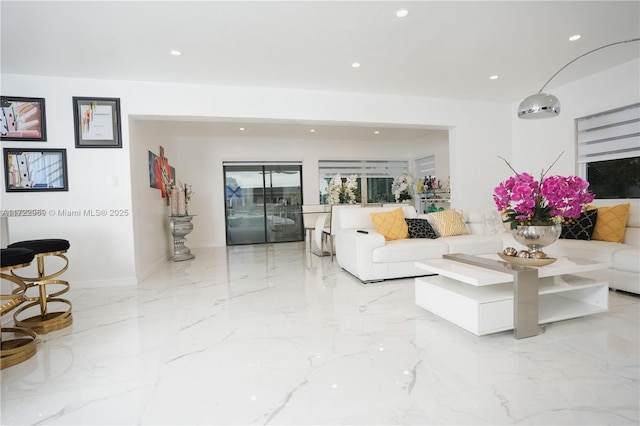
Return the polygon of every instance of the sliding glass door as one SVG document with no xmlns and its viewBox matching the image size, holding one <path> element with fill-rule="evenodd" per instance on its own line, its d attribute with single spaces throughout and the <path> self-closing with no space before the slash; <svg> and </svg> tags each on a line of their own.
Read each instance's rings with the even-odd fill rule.
<svg viewBox="0 0 640 426">
<path fill-rule="evenodd" d="M 304 237 L 301 209 L 302 201 L 301 179 L 302 175 L 300 164 L 275 163 L 270 164 L 224 163 L 225 192 L 226 196 L 225 211 L 227 245 L 251 244 L 271 242 L 302 241 Z"/>
</svg>

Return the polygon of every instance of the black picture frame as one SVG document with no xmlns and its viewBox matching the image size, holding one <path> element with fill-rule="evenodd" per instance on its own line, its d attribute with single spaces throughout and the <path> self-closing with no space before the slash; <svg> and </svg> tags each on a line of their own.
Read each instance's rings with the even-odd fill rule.
<svg viewBox="0 0 640 426">
<path fill-rule="evenodd" d="M 75 148 L 122 148 L 120 109 L 120 98 L 73 97 Z"/>
<path fill-rule="evenodd" d="M 16 148 L 4 148 L 5 192 L 29 192 L 68 191 L 68 178 L 66 149 Z"/>
<path fill-rule="evenodd" d="M 0 96 L 0 140 L 5 141 L 46 141 L 46 111 L 44 98 L 3 96 Z"/>
</svg>

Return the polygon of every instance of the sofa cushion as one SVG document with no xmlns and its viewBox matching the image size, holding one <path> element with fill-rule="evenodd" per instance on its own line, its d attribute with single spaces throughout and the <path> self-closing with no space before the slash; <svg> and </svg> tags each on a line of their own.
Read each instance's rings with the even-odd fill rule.
<svg viewBox="0 0 640 426">
<path fill-rule="evenodd" d="M 562 225 L 562 230 L 559 238 L 567 239 L 586 240 L 590 240 L 594 231 L 598 213 L 597 209 L 583 211 L 578 219 L 568 218 Z"/>
<path fill-rule="evenodd" d="M 550 245 L 543 248 L 543 250 L 549 257 L 565 257 L 582 258 L 606 263 L 610 267 L 612 267 L 614 254 L 620 250 L 632 247 L 624 244 L 611 242 L 592 240 L 588 242 L 580 240 L 559 239 Z"/>
<path fill-rule="evenodd" d="M 428 238 L 433 239 L 438 238 L 437 234 L 426 219 L 412 218 L 405 218 L 406 223 L 407 221 L 409 238 Z"/>
<path fill-rule="evenodd" d="M 604 206 L 598 207 L 598 215 L 594 231 L 592 237 L 593 240 L 605 241 L 621 243 L 624 237 L 625 229 L 629 215 L 630 207 L 630 203 L 614 205 L 612 206 Z"/>
<path fill-rule="evenodd" d="M 377 232 L 385 236 L 385 240 L 390 241 L 400 239 L 406 239 L 408 236 L 408 226 L 405 220 L 402 206 L 388 212 L 370 213 L 372 220 L 374 222 Z"/>
<path fill-rule="evenodd" d="M 621 271 L 640 273 L 640 249 L 636 248 L 624 248 L 626 249 L 619 250 L 614 253 L 613 256 L 612 268 Z"/>
<path fill-rule="evenodd" d="M 503 240 L 497 236 L 468 235 L 460 235 L 448 237 L 444 237 L 440 239 L 449 246 L 449 253 L 460 253 L 473 255 L 480 254 L 485 254 L 502 252 L 503 246 Z"/>
<path fill-rule="evenodd" d="M 370 214 L 390 211 L 398 207 L 378 206 L 374 207 L 370 206 L 352 205 L 337 205 L 333 206 L 332 218 L 336 215 L 336 220 L 332 221 L 332 226 L 336 232 L 341 229 L 371 229 L 376 227 Z M 415 207 L 406 205 L 401 205 L 403 212 L 405 218 L 415 218 L 417 214 Z"/>
<path fill-rule="evenodd" d="M 435 230 L 440 237 L 444 237 L 469 234 L 470 233 L 465 223 L 462 215 L 455 210 L 447 210 L 443 211 L 428 214 L 428 219 Z"/>
<path fill-rule="evenodd" d="M 373 263 L 391 263 L 413 261 L 441 258 L 443 254 L 449 253 L 449 249 L 448 245 L 439 239 L 406 239 L 402 240 L 387 241 L 383 247 L 378 247 L 373 250 Z"/>
</svg>

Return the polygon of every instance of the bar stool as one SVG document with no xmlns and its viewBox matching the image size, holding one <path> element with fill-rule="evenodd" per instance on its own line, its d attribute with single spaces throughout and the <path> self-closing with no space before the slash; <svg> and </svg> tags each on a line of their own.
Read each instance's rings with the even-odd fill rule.
<svg viewBox="0 0 640 426">
<path fill-rule="evenodd" d="M 0 299 L 3 303 L 0 307 L 0 316 L 11 311 L 25 301 L 25 294 L 27 286 L 25 282 L 12 274 L 5 273 L 30 265 L 34 257 L 34 251 L 24 248 L 2 248 L 0 255 L 0 278 L 11 283 L 14 289 L 5 291 L 4 286 Z M 0 370 L 15 365 L 32 357 L 36 352 L 36 334 L 33 330 L 15 327 L 0 327 Z M 5 335 L 13 337 L 6 340 Z"/>
<path fill-rule="evenodd" d="M 27 293 L 30 288 L 39 287 L 39 296 L 30 296 L 25 292 L 25 299 L 31 303 L 21 307 L 14 313 L 14 321 L 17 326 L 28 328 L 38 333 L 45 334 L 68 326 L 72 323 L 71 306 L 71 301 L 57 297 L 69 291 L 70 287 L 68 282 L 56 278 L 67 270 L 69 262 L 65 254 L 70 246 L 69 241 L 62 239 L 42 239 L 17 242 L 9 245 L 8 248 L 25 248 L 33 250 L 37 264 L 37 277 L 23 277 L 12 272 L 13 275 L 27 282 Z M 45 258 L 51 256 L 61 258 L 65 263 L 63 267 L 57 271 L 46 275 L 45 270 Z M 66 305 L 66 309 L 61 311 L 49 312 L 49 305 Z M 39 307 L 39 314 L 29 316 L 22 314 L 34 307 Z M 48 294 L 46 288 L 51 285 L 61 285 L 62 289 Z"/>
</svg>

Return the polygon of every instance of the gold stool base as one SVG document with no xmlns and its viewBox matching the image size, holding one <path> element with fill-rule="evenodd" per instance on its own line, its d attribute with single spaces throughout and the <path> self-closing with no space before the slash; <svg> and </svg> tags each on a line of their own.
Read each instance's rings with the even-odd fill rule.
<svg viewBox="0 0 640 426">
<path fill-rule="evenodd" d="M 61 303 L 65 304 L 69 307 L 66 311 L 52 312 L 32 316 L 25 319 L 19 319 L 18 317 L 20 314 L 33 307 L 40 307 L 40 303 L 36 302 L 30 303 L 19 308 L 14 314 L 14 321 L 16 326 L 26 328 L 34 331 L 39 334 L 44 334 L 67 327 L 72 324 L 72 305 L 70 301 L 65 299 L 49 299 L 47 304 L 56 303 Z"/>
<path fill-rule="evenodd" d="M 16 326 L 32 329 L 39 334 L 45 334 L 69 326 L 72 322 L 71 314 L 72 308 L 71 301 L 57 297 L 69 291 L 70 287 L 68 281 L 53 279 L 45 279 L 28 284 L 27 289 L 25 293 L 25 298 L 27 302 L 32 302 L 20 307 L 13 315 Z M 48 287 L 56 285 L 62 287 L 57 291 L 47 294 Z M 39 296 L 28 296 L 27 291 L 38 288 Z M 39 307 L 37 314 L 33 313 L 22 314 L 26 311 L 35 307 Z M 61 311 L 59 306 L 55 306 L 55 303 L 67 305 L 68 309 Z M 49 312 L 50 308 L 54 312 Z M 24 317 L 22 319 L 18 318 L 20 316 Z"/>
<path fill-rule="evenodd" d="M 35 332 L 31 330 L 18 328 L 3 328 L 1 333 L 14 334 L 15 338 L 8 340 L 2 340 L 0 347 L 0 369 L 7 368 L 22 362 L 32 357 L 36 352 L 36 342 L 37 336 Z M 27 336 L 25 337 L 18 337 L 20 336 Z"/>
<path fill-rule="evenodd" d="M 11 274 L 26 283 L 24 298 L 26 302 L 33 302 L 19 308 L 14 314 L 14 321 L 16 326 L 30 329 L 40 334 L 46 333 L 66 327 L 72 323 L 71 312 L 71 302 L 57 297 L 69 291 L 71 285 L 65 280 L 55 279 L 68 269 L 69 261 L 65 254 L 69 246 L 68 241 L 60 239 L 47 239 L 26 241 L 12 244 L 11 247 L 22 247 L 32 249 L 35 253 L 35 258 L 37 262 L 37 277 L 28 277 L 16 274 L 12 269 Z M 62 267 L 55 272 L 49 274 L 45 273 L 45 258 L 57 258 L 64 262 Z M 53 308 L 53 312 L 49 312 L 49 305 L 56 302 L 65 304 L 69 307 L 64 311 L 60 312 Z M 26 311 L 36 306 L 40 307 L 38 315 L 30 314 L 21 316 L 31 315 L 25 319 L 17 318 Z M 61 286 L 60 291 L 47 292 L 51 285 Z M 29 290 L 38 288 L 39 296 L 29 296 Z"/>
</svg>

